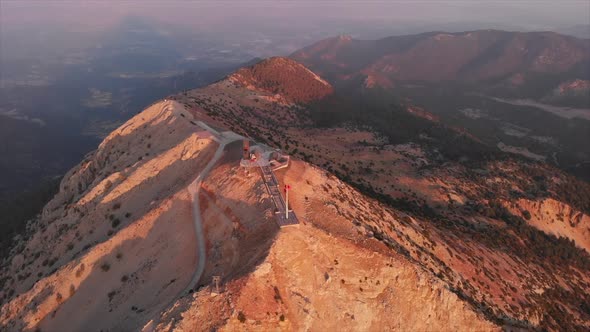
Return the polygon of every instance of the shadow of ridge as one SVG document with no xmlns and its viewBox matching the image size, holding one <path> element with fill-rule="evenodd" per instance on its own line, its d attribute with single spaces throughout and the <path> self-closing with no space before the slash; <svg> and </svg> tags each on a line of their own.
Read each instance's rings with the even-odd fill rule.
<svg viewBox="0 0 590 332">
<path fill-rule="evenodd" d="M 179 165 L 184 165 L 192 163 L 205 163 L 200 167 L 195 167 L 192 172 L 187 172 L 188 176 L 179 176 L 179 180 L 175 183 L 184 181 L 188 177 L 193 179 L 192 174 L 199 174 L 209 160 L 211 160 L 217 148 L 217 143 L 210 141 L 210 144 L 206 145 L 193 156 L 189 159 L 177 159 L 166 167 L 154 173 L 144 177 L 143 180 L 134 187 L 140 186 L 145 183 L 153 183 L 155 179 L 163 177 L 162 174 L 167 175 L 171 168 L 180 167 Z M 157 159 L 167 154 L 171 150 L 165 150 L 144 163 L 133 171 L 125 174 L 125 178 L 114 186 L 110 187 L 113 189 L 101 196 L 102 200 L 106 196 L 114 191 L 117 187 L 119 185 L 136 174 L 136 173 L 141 174 L 141 172 L 145 171 L 144 166 L 156 166 L 161 163 Z M 192 143 L 184 141 L 174 147 L 175 148 L 184 143 L 184 148 L 182 149 L 180 158 L 182 158 L 187 149 Z M 111 202 L 120 201 L 123 196 L 129 192 L 129 190 L 110 200 Z M 152 169 L 148 169 L 151 167 L 145 167 L 150 171 L 155 171 Z"/>
<path fill-rule="evenodd" d="M 206 153 L 207 157 L 206 158 L 202 155 L 198 155 L 197 159 L 206 159 L 201 164 L 199 168 L 194 168 L 194 172 L 187 173 L 185 174 L 190 174 L 184 178 L 180 178 L 176 180 L 173 185 L 166 184 L 161 186 L 166 193 L 172 191 L 172 189 L 177 190 L 175 193 L 170 193 L 167 197 L 171 197 L 183 190 L 198 176 L 205 167 L 216 151 L 217 147 L 208 147 Z M 139 184 L 134 190 L 126 193 L 114 201 L 129 202 L 132 198 L 136 196 L 135 191 L 144 191 L 146 188 L 139 188 Z M 151 306 L 141 310 L 150 311 L 154 311 L 158 312 L 166 308 L 161 306 L 162 303 L 168 303 L 168 300 L 159 298 L 157 302 L 153 302 Z M 178 174 L 173 166 L 192 162 L 196 159 L 183 161 L 178 160 L 158 174 L 160 175 L 164 172 L 168 172 L 172 175 Z M 132 327 L 141 327 L 149 320 L 141 317 L 132 317 L 126 317 L 127 321 L 131 320 L 136 324 Z M 181 293 L 188 285 L 192 276 L 192 274 L 185 276 L 188 278 L 182 289 L 179 289 L 172 298 Z M 143 216 L 147 215 L 153 210 L 159 208 L 157 205 L 145 212 Z M 163 196 L 161 191 L 156 194 L 157 198 Z M 131 325 L 127 324 L 127 327 L 123 327 L 122 330 L 126 330 Z M 110 203 L 100 204 L 101 206 L 108 205 L 114 202 L 108 202 Z M 192 205 L 192 201 L 187 202 Z M 149 182 L 153 183 L 153 181 L 145 181 Z M 190 211 L 192 211 L 192 207 L 191 205 Z M 196 265 L 196 258 L 195 260 L 195 267 Z M 123 209 L 121 208 L 121 213 Z"/>
<path fill-rule="evenodd" d="M 239 257 L 239 263 L 233 268 L 222 267 L 223 272 L 216 268 L 216 264 L 221 258 L 212 260 L 212 248 L 208 245 L 211 241 L 209 227 L 215 227 L 216 224 L 202 216 L 205 241 L 206 259 L 204 271 L 196 285 L 191 289 L 185 292 L 190 283 L 191 278 L 196 271 L 196 264 L 183 290 L 179 292 L 176 300 L 170 301 L 160 301 L 164 304 L 159 309 L 159 313 L 154 312 L 154 316 L 145 318 L 135 326 L 143 326 L 153 319 L 157 321 L 161 320 L 166 309 L 177 304 L 187 309 L 193 302 L 182 303 L 177 301 L 183 298 L 211 283 L 212 276 L 217 275 L 220 271 L 224 275 L 223 282 L 238 279 L 255 271 L 258 265 L 266 259 L 279 229 L 274 218 L 269 219 L 265 218 L 265 211 L 272 208 L 270 197 L 260 206 L 250 206 L 252 214 L 260 214 L 262 221 L 256 223 L 256 227 L 252 229 L 242 228 L 248 230 L 239 235 L 238 248 L 249 247 L 253 250 L 241 251 Z M 237 166 L 241 155 L 241 141 L 232 143 L 224 150 L 224 154 L 211 172 L 215 173 L 215 169 L 221 167 L 227 167 L 232 163 Z M 222 196 L 217 198 L 219 208 L 239 205 L 242 201 Z M 206 211 L 210 206 L 208 202 L 203 202 L 202 197 L 209 195 L 206 188 L 201 187 L 199 194 L 201 212 Z M 215 181 L 215 176 L 212 178 L 210 173 L 203 182 Z M 228 238 L 217 238 L 215 242 L 225 242 Z M 257 182 L 257 186 L 262 186 L 262 178 Z M 231 261 L 236 252 L 228 259 Z M 229 232 L 229 237 L 235 233 Z M 235 220 L 226 215 L 231 221 Z M 226 214 L 228 209 L 223 209 Z M 219 173 L 214 175 L 220 176 Z M 225 225 L 230 227 L 233 225 Z"/>
<path fill-rule="evenodd" d="M 206 262 L 204 271 L 196 285 L 185 293 L 179 295 L 179 299 L 190 295 L 194 292 L 199 292 L 213 283 L 213 276 L 221 276 L 220 286 L 230 282 L 252 274 L 267 258 L 274 242 L 280 229 L 273 217 L 269 219 L 264 218 L 265 210 L 260 210 L 261 218 L 256 224 L 256 228 L 248 229 L 242 226 L 238 235 L 237 252 L 231 253 L 231 256 L 225 256 L 213 257 L 215 250 L 207 245 Z M 206 242 L 225 242 L 230 238 L 219 238 L 212 241 L 208 233 L 208 227 L 214 227 L 211 221 L 205 221 L 203 227 Z M 221 198 L 217 197 L 218 201 L 222 200 L 229 205 L 242 202 L 225 197 Z M 238 262 L 233 266 L 229 263 L 223 264 L 222 260 L 233 261 L 237 254 Z M 271 210 L 272 204 L 269 198 L 263 204 Z M 192 297 L 189 301 L 184 309 L 186 310 L 192 305 Z M 228 237 L 235 235 L 236 231 L 229 234 Z"/>
<path fill-rule="evenodd" d="M 152 226 L 144 237 L 136 237 L 125 240 L 108 252 L 96 259 L 91 271 L 75 290 L 74 295 L 63 294 L 63 303 L 55 310 L 50 312 L 38 323 L 31 330 L 39 329 L 45 331 L 72 331 L 84 331 L 91 322 L 94 329 L 119 327 L 119 330 L 130 330 L 137 328 L 142 320 L 138 314 L 157 308 L 158 304 L 164 301 L 163 298 L 174 298 L 183 288 L 183 282 L 175 282 L 180 278 L 190 279 L 190 275 L 184 276 L 176 275 L 173 269 L 165 267 L 170 260 L 163 257 L 159 260 L 154 260 L 153 255 L 157 247 L 142 248 L 141 243 L 146 241 L 156 244 L 161 240 L 163 234 L 168 234 L 170 238 L 174 237 L 174 230 L 169 227 L 169 222 L 177 217 L 177 213 L 190 207 L 190 200 L 175 200 L 170 207 L 154 220 Z M 149 277 L 156 273 L 161 281 L 161 288 L 155 290 L 150 283 L 154 281 Z M 120 314 L 108 314 L 126 304 L 128 304 L 129 312 Z M 174 256 L 178 256 L 182 253 L 183 247 L 179 246 Z M 84 257 L 77 260 L 76 265 L 78 270 Z M 24 322 L 15 322 L 16 326 L 23 326 Z M 137 260 L 133 259 L 138 255 L 146 253 Z M 128 276 L 124 281 L 122 276 Z M 131 309 L 136 306 L 136 310 Z"/>
<path fill-rule="evenodd" d="M 80 194 L 77 186 L 71 186 L 65 190 L 62 201 L 50 202 L 46 206 L 52 210 L 57 206 L 75 203 L 87 193 L 87 189 L 96 184 L 97 180 L 103 181 L 107 177 L 116 172 L 124 172 L 126 167 L 138 163 L 137 167 L 140 167 L 153 158 L 145 159 L 146 156 L 142 156 L 142 160 L 130 160 L 119 170 L 110 169 L 108 173 L 103 176 L 102 171 L 115 163 L 120 159 L 126 157 L 125 151 L 137 144 L 150 144 L 148 136 L 151 135 L 160 153 L 164 153 L 182 142 L 195 132 L 204 131 L 199 127 L 195 127 L 195 131 L 190 131 L 172 140 L 157 139 L 156 134 L 166 133 L 172 128 L 166 120 L 154 125 L 156 119 L 152 119 L 142 126 L 141 125 L 125 135 L 118 134 L 108 141 L 105 145 L 100 147 L 91 154 L 90 166 L 84 171 L 88 180 L 84 181 L 84 191 Z M 62 186 L 75 174 L 70 171 L 62 181 Z M 140 141 L 145 135 L 146 141 L 142 142 L 134 142 L 128 139 L 136 137 Z M 175 119 L 179 121 L 184 118 L 171 115 L 168 119 Z M 77 169 L 85 162 L 81 162 L 72 169 Z M 116 154 L 117 147 L 123 154 Z M 192 126 L 188 120 L 185 122 L 188 126 Z M 143 131 L 144 136 L 138 134 Z M 75 201 L 69 202 L 70 198 Z M 107 151 L 109 153 L 98 153 Z"/>
<path fill-rule="evenodd" d="M 164 196 L 165 198 L 167 193 L 170 193 L 175 190 L 180 186 L 180 191 L 194 179 L 197 175 L 176 181 L 172 186 L 166 186 L 163 190 L 159 191 L 156 196 L 160 197 Z M 128 201 L 128 198 L 135 196 L 135 192 L 140 189 L 139 187 L 144 183 L 142 182 L 141 184 L 135 187 L 133 191 L 130 191 L 119 197 L 117 200 Z M 129 222 L 129 225 L 149 213 L 158 206 L 154 206 L 154 208 L 149 208 L 144 211 L 135 214 L 133 220 Z M 192 160 L 182 161 L 178 160 L 166 168 L 165 171 L 174 174 L 175 172 L 174 170 L 176 165 L 189 162 Z M 155 131 L 160 127 L 166 127 L 168 121 L 163 121 L 157 125 Z M 57 270 L 61 267 L 72 261 L 70 260 L 61 264 L 54 265 Z M 91 244 L 95 245 L 99 243 L 103 243 L 104 241 L 108 240 L 108 235 L 102 242 L 92 241 L 87 244 Z M 85 252 L 84 248 L 83 250 L 77 252 L 73 255 L 72 259 L 76 259 L 79 254 Z M 182 136 L 180 140 L 186 139 L 193 132 L 188 132 L 187 134 Z M 125 136 L 131 135 L 138 130 L 142 128 L 142 126 L 140 126 Z M 106 206 L 106 204 L 101 203 L 97 205 L 96 209 Z M 145 124 L 148 126 L 153 126 L 152 124 L 155 120 L 155 119 Z M 209 154 L 214 154 L 214 149 L 210 149 Z M 196 131 L 203 131 L 199 126 Z M 97 162 L 97 158 L 94 154 L 94 161 Z M 161 149 L 164 153 L 166 149 Z M 119 135 L 115 137 L 124 137 Z M 180 119 L 180 117 L 176 117 L 176 119 Z M 149 207 L 149 203 L 145 205 Z M 118 144 L 113 144 L 114 147 Z M 174 118 L 172 115 L 170 119 Z M 122 142 L 116 142 L 120 144 Z M 148 180 L 143 182 L 149 182 Z M 172 197 L 172 194 L 168 195 Z M 93 182 L 95 179 L 93 177 Z M 146 188 L 141 188 L 143 190 Z"/>
<path fill-rule="evenodd" d="M 195 289 L 211 284 L 213 276 L 217 273 L 223 272 L 222 283 L 238 279 L 255 271 L 260 264 L 266 259 L 280 229 L 274 215 L 270 218 L 266 218 L 266 212 L 275 208 L 269 196 L 262 203 L 247 206 L 250 213 L 243 213 L 249 215 L 258 215 L 257 221 L 241 220 L 230 207 L 243 206 L 243 201 L 230 198 L 224 195 L 216 195 L 202 186 L 199 200 L 204 196 L 209 200 L 214 199 L 219 207 L 225 206 L 224 213 L 232 222 L 239 220 L 240 227 L 231 234 L 239 238 L 238 248 L 249 248 L 250 250 L 240 251 L 239 262 L 236 266 L 227 271 L 216 271 L 214 263 L 209 260 L 209 252 L 204 272 Z M 208 177 L 204 182 L 214 181 L 219 177 L 220 173 L 233 175 L 239 177 L 243 170 L 239 165 L 242 155 L 242 140 L 237 140 L 226 145 L 223 155 L 218 162 L 216 168 L 218 172 L 212 171 L 213 177 Z M 266 192 L 259 167 L 255 167 L 250 170 L 251 176 L 257 178 L 256 182 L 249 190 L 255 192 Z M 212 226 L 205 221 L 203 226 L 206 233 L 206 228 Z M 201 205 L 201 209 L 205 210 L 208 206 Z"/>
<path fill-rule="evenodd" d="M 228 236 L 236 240 L 239 253 L 235 253 L 227 260 L 232 261 L 234 256 L 238 255 L 239 260 L 235 266 L 223 266 L 219 264 L 224 257 L 212 258 L 212 248 L 207 248 L 207 260 L 204 272 L 196 286 L 196 290 L 212 283 L 212 276 L 222 275 L 222 284 L 250 274 L 266 259 L 280 229 L 273 214 L 269 219 L 266 212 L 274 210 L 274 206 L 269 196 L 254 205 L 245 205 L 244 201 L 230 198 L 222 194 L 218 195 L 207 188 L 201 188 L 199 196 L 202 212 L 212 208 L 211 202 L 215 201 L 215 208 L 221 209 L 224 216 L 233 223 L 228 227 L 234 227 Z M 225 155 L 221 163 L 223 172 L 231 171 L 238 175 L 241 170 L 238 166 L 231 168 L 230 163 L 237 165 L 239 158 Z M 209 228 L 217 226 L 210 220 L 205 220 L 203 226 L 208 244 L 213 240 L 217 243 L 225 242 L 230 239 L 224 238 L 210 239 Z M 249 190 L 254 191 L 265 191 L 260 174 L 257 172 L 251 176 L 259 177 Z M 237 155 L 241 155 L 241 141 L 232 148 Z M 208 181 L 216 181 L 215 177 L 224 176 L 217 173 L 214 178 L 209 178 Z M 240 212 L 235 212 L 235 208 L 239 208 Z M 215 210 L 208 213 L 215 214 Z M 250 216 L 260 216 L 254 218 Z"/>
<path fill-rule="evenodd" d="M 85 216 L 87 222 L 85 226 L 93 229 L 93 234 L 82 234 L 78 243 L 76 232 L 79 233 L 79 223 L 68 224 L 68 228 L 60 235 L 56 247 L 58 248 L 67 241 L 74 245 L 71 251 L 65 251 L 61 253 L 52 252 L 45 256 L 40 256 L 36 261 L 46 259 L 58 258 L 50 268 L 50 271 L 58 270 L 80 254 L 84 254 L 91 248 L 98 244 L 103 243 L 111 237 L 107 232 L 111 230 L 116 233 L 121 229 L 135 222 L 159 207 L 160 204 L 150 204 L 153 202 L 160 203 L 184 190 L 198 175 L 212 157 L 216 149 L 213 147 L 209 147 L 193 159 L 182 160 L 178 159 L 157 174 L 160 179 L 164 178 L 175 179 L 172 183 L 168 182 L 156 181 L 151 178 L 147 179 L 111 202 L 97 204 L 93 209 L 92 214 Z M 191 167 L 192 172 L 182 172 L 186 168 L 204 158 L 198 167 Z M 34 281 L 30 287 L 14 296 L 28 292 L 34 285 Z M 118 202 L 123 204 L 114 211 L 113 205 Z M 143 192 L 154 192 L 153 196 L 144 196 Z M 90 225 L 89 215 L 97 222 Z M 101 225 L 101 220 L 103 213 L 106 225 Z M 85 249 L 81 248 L 83 243 L 92 247 Z M 129 205 L 137 207 L 132 210 L 127 209 Z M 60 247 L 65 248 L 65 244 Z"/>
<path fill-rule="evenodd" d="M 241 262 L 246 262 L 246 264 L 240 263 L 234 271 L 230 271 L 228 275 L 231 279 L 234 279 L 250 273 L 256 269 L 257 265 L 265 259 L 279 229 L 274 220 L 265 220 L 265 223 L 260 223 L 258 227 L 244 236 L 240 243 L 247 243 L 254 244 L 255 250 L 250 250 L 241 256 Z M 106 273 L 97 269 L 101 265 L 97 263 L 107 259 L 112 260 L 118 248 L 128 245 L 127 242 L 134 243 L 143 239 L 128 240 L 100 258 L 94 266 L 90 276 L 79 286 L 78 291 L 87 287 L 98 284 L 94 278 L 101 273 Z M 134 317 L 134 312 L 120 319 L 120 327 L 124 329 L 141 326 L 146 321 L 145 316 Z M 68 298 L 56 312 L 51 314 L 61 320 L 69 312 L 77 312 L 77 308 L 73 307 L 68 310 L 62 309 L 75 305 L 70 302 Z M 83 310 L 84 318 L 77 320 L 80 322 L 90 320 L 95 317 L 92 313 L 98 310 L 99 304 L 110 304 L 110 300 L 96 301 L 93 305 L 94 310 Z M 160 298 L 152 300 L 152 306 L 140 309 L 148 311 L 164 309 L 166 308 L 158 308 L 158 305 L 166 301 L 165 299 Z M 37 326 L 45 330 L 47 326 L 54 318 L 46 316 Z M 107 299 L 110 288 L 108 282 L 100 285 L 104 286 L 102 290 L 106 295 Z M 258 233 L 266 234 L 261 242 L 255 235 Z M 169 297 L 172 299 L 185 288 L 178 287 L 178 291 Z M 268 199 L 265 203 L 269 209 L 271 204 Z M 187 275 L 187 285 L 190 280 L 191 275 Z M 110 290 L 116 292 L 121 287 Z M 148 214 L 153 208 L 144 213 L 144 215 Z M 259 214 L 264 215 L 264 208 Z M 184 190 L 184 184 L 179 190 Z M 115 300 L 118 293 L 114 293 Z M 134 195 L 130 191 L 128 195 Z M 112 279 L 110 283 L 112 286 Z"/>
<path fill-rule="evenodd" d="M 94 203 L 97 201 L 101 201 L 120 185 L 135 173 L 142 170 L 142 167 L 158 158 L 162 157 L 172 149 L 178 146 L 187 140 L 191 135 L 186 135 L 181 141 L 174 145 L 169 149 L 162 149 L 157 155 L 150 155 L 152 158 L 145 158 L 133 169 L 128 170 L 124 169 L 118 172 L 120 173 L 122 178 L 115 182 L 111 182 L 110 188 L 109 188 L 84 204 L 78 205 L 81 209 L 93 203 L 100 204 L 102 203 Z M 213 155 L 215 149 L 211 149 L 210 145 L 201 149 L 195 158 L 184 160 L 177 160 L 183 162 L 183 163 L 192 161 L 194 159 L 198 160 L 204 158 L 209 155 Z M 176 165 L 176 162 L 169 165 L 156 174 L 150 177 L 146 177 L 142 182 L 136 186 L 140 186 L 144 182 L 148 182 L 168 169 Z M 113 172 L 108 174 L 99 182 L 96 185 L 100 184 L 117 171 L 115 169 Z M 120 197 L 124 196 L 127 192 L 126 192 L 114 199 L 115 200 L 121 200 Z M 217 143 L 212 141 L 213 145 Z M 206 154 L 202 153 L 204 152 L 209 152 Z M 199 137 L 198 140 L 203 139 Z M 207 160 L 211 158 L 208 156 Z"/>
<path fill-rule="evenodd" d="M 73 250 L 58 254 L 54 252 L 49 254 L 48 258 L 55 256 L 59 260 L 51 268 L 54 272 L 67 265 L 81 255 L 85 255 L 93 247 L 109 240 L 111 236 L 106 232 L 111 230 L 118 231 L 144 217 L 159 207 L 161 203 L 182 191 L 189 185 L 200 172 L 216 150 L 212 147 L 207 149 L 206 155 L 198 155 L 195 159 L 177 160 L 159 173 L 162 177 L 176 180 L 171 183 L 164 183 L 156 181 L 148 181 L 142 183 L 118 198 L 117 201 L 124 203 L 117 211 L 110 210 L 114 202 L 97 204 L 94 218 L 99 219 L 98 231 L 94 231 L 93 234 L 83 234 L 77 243 L 76 234 L 79 230 L 78 223 L 73 224 L 65 233 L 60 235 L 60 243 L 63 249 L 67 240 L 75 245 Z M 199 168 L 194 167 L 194 172 L 179 172 L 179 170 L 186 169 L 185 165 L 194 164 L 199 158 L 205 158 Z M 145 191 L 154 191 L 154 195 L 138 202 L 136 197 L 145 197 L 140 194 Z M 110 219 L 106 217 L 109 213 L 114 216 L 113 220 L 120 220 L 121 224 L 113 227 Z M 131 211 L 126 208 L 127 204 L 141 207 Z M 108 225 L 100 225 L 100 217 L 106 212 L 104 222 Z M 154 198 L 158 204 L 149 204 Z M 29 288 L 19 294 L 27 293 L 32 288 Z M 174 177 L 179 174 L 185 174 L 184 177 Z M 84 243 L 90 248 L 81 248 Z M 33 287 L 37 280 L 30 285 Z M 129 212 L 134 213 L 126 217 Z M 41 260 L 46 257 L 42 255 Z M 155 186 L 155 190 L 150 188 Z"/>
<path fill-rule="evenodd" d="M 173 140 L 158 140 L 157 145 L 160 155 L 181 143 L 194 133 L 206 131 L 195 124 L 190 118 L 190 113 L 183 108 L 180 113 L 189 115 L 189 117 L 172 114 L 163 118 L 163 120 L 156 124 L 153 123 L 161 119 L 165 112 L 163 112 L 143 125 L 136 128 L 124 135 L 118 134 L 111 139 L 103 146 L 99 149 L 95 150 L 92 156 L 92 162 L 88 170 L 94 175 L 90 177 L 90 184 L 94 183 L 98 177 L 94 174 L 99 172 L 111 163 L 111 153 L 117 146 L 121 148 L 121 153 L 132 143 L 127 137 L 137 137 L 146 138 L 145 144 L 150 144 L 149 139 L 154 138 L 157 134 L 166 133 L 170 134 L 169 129 L 176 130 L 167 123 L 172 120 L 176 120 L 189 128 L 194 128 L 194 131 L 189 131 Z M 139 131 L 145 131 L 143 137 L 135 133 Z M 137 160 L 130 160 L 129 166 L 139 161 Z M 108 155 L 103 155 L 100 151 L 109 151 Z M 145 164 L 147 160 L 140 162 L 138 166 Z M 113 156 L 119 159 L 123 154 Z M 123 165 L 123 172 L 128 165 Z M 139 142 L 138 145 L 144 142 Z M 104 140 L 101 145 L 105 142 Z"/>
<path fill-rule="evenodd" d="M 31 302 L 34 306 L 29 310 L 33 313 L 37 313 L 38 309 L 37 303 L 39 303 L 45 300 L 51 296 L 54 292 L 54 286 L 48 285 L 41 290 L 38 294 L 33 297 L 27 306 L 31 306 Z M 0 326 L 2 329 L 2 331 L 17 331 L 26 331 L 24 328 L 25 324 L 24 317 L 21 316 L 25 313 L 21 311 L 18 316 L 11 320 L 7 322 L 7 324 L 3 326 Z M 4 304 L 2 308 L 4 309 L 10 302 Z"/>
<path fill-rule="evenodd" d="M 172 322 L 182 320 L 181 312 L 185 312 L 194 304 L 193 293 L 200 292 L 208 288 L 206 287 L 211 285 L 213 276 L 222 274 L 220 286 L 232 281 L 237 280 L 252 273 L 257 269 L 259 265 L 265 261 L 280 229 L 274 220 L 266 219 L 259 223 L 259 226 L 241 237 L 238 243 L 238 248 L 251 247 L 251 250 L 243 251 L 239 251 L 239 261 L 234 268 L 223 266 L 220 269 L 216 264 L 221 259 L 229 257 L 225 256 L 212 260 L 212 248 L 206 247 L 206 261 L 203 273 L 194 287 L 188 290 L 186 288 L 190 285 L 190 280 L 196 270 L 196 263 L 194 268 L 191 272 L 186 283 L 175 299 L 171 301 L 162 301 L 163 305 L 167 305 L 159 308 L 158 312 L 154 311 L 150 317 L 145 317 L 135 326 L 142 327 L 152 320 L 158 325 L 162 320 L 170 321 L 171 317 L 175 317 Z M 207 228 L 213 226 L 205 221 L 203 227 L 206 244 L 211 240 L 207 233 Z M 222 199 L 232 203 L 241 202 L 227 198 Z M 254 236 L 257 232 L 265 235 L 260 238 Z M 228 238 L 217 239 L 218 242 L 228 240 Z M 222 317 L 220 312 L 219 320 L 230 317 Z M 172 308 L 176 309 L 172 312 L 165 312 Z M 271 206 L 270 199 L 266 203 Z M 261 210 L 261 215 L 265 212 Z"/>
</svg>

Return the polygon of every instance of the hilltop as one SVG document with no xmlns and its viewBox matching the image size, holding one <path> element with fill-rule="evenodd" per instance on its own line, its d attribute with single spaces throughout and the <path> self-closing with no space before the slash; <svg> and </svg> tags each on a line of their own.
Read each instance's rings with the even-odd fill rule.
<svg viewBox="0 0 590 332">
<path fill-rule="evenodd" d="M 323 97 L 333 92 L 331 85 L 301 64 L 288 58 L 280 57 L 275 57 L 263 60 L 251 66 L 240 69 L 229 77 L 229 81 L 240 85 L 249 89 L 268 92 L 280 96 L 289 102 L 302 103 L 306 103 Z"/>
</svg>

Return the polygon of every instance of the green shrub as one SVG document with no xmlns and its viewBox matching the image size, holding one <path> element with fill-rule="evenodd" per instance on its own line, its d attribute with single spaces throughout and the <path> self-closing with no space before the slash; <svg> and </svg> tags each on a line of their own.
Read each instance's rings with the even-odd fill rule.
<svg viewBox="0 0 590 332">
<path fill-rule="evenodd" d="M 117 292 L 113 290 L 114 291 L 109 292 L 107 295 L 109 299 L 109 302 L 111 302 L 114 297 L 117 293 Z"/>
<path fill-rule="evenodd" d="M 527 220 L 530 220 L 531 219 L 531 215 L 529 211 L 527 210 L 526 210 L 522 211 L 522 213 L 523 217 Z"/>
<path fill-rule="evenodd" d="M 246 321 L 246 318 L 243 312 L 241 310 L 238 314 L 238 317 L 237 317 L 240 322 L 243 323 Z"/>
<path fill-rule="evenodd" d="M 84 272 L 85 266 L 83 262 L 77 270 L 76 269 L 75 276 L 79 278 L 82 274 Z"/>
</svg>

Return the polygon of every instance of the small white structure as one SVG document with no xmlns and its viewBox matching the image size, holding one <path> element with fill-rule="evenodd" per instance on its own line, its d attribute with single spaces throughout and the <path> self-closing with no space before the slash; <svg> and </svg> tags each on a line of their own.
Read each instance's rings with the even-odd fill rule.
<svg viewBox="0 0 590 332">
<path fill-rule="evenodd" d="M 262 144 L 258 144 L 256 145 L 250 146 L 248 151 L 244 153 L 242 160 L 240 161 L 240 165 L 247 168 L 255 167 L 259 167 L 270 166 L 272 170 L 276 170 L 287 167 L 290 159 L 289 155 L 283 154 L 280 150 L 272 148 L 266 145 Z M 248 159 L 244 158 L 249 155 Z"/>
<path fill-rule="evenodd" d="M 221 286 L 220 288 L 221 276 L 213 276 L 212 280 L 211 291 L 211 295 L 216 295 L 221 293 L 222 291 Z"/>
</svg>

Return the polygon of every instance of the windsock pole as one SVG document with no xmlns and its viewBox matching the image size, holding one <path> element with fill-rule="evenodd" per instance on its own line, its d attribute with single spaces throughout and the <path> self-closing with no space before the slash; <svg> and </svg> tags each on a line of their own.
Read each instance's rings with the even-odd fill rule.
<svg viewBox="0 0 590 332">
<path fill-rule="evenodd" d="M 285 203 L 286 211 L 285 209 L 286 219 L 290 218 L 289 217 L 288 200 L 288 193 L 291 188 L 291 186 L 289 185 L 285 185 L 285 192 L 286 200 L 285 198 L 286 204 Z"/>
</svg>

